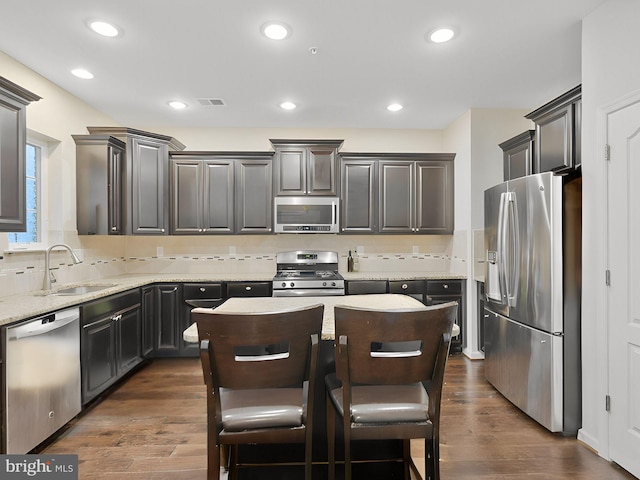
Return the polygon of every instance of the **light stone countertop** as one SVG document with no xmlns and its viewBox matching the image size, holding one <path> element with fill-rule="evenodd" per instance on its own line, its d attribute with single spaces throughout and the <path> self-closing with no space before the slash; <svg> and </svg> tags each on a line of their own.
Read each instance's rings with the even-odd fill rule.
<svg viewBox="0 0 640 480">
<path fill-rule="evenodd" d="M 359 308 L 366 308 L 379 310 L 410 309 L 427 309 L 421 302 L 409 296 L 394 294 L 372 294 L 370 295 L 328 296 L 320 297 L 269 297 L 231 298 L 214 310 L 218 313 L 261 313 L 293 309 L 320 304 L 324 304 L 324 311 L 322 333 L 322 340 L 333 340 L 335 336 L 334 307 L 339 304 Z M 199 340 L 197 326 L 195 322 L 183 332 L 183 339 L 187 342 L 196 344 Z M 213 309 L 198 308 L 193 311 L 204 313 L 210 313 Z M 452 335 L 457 336 L 461 330 L 454 324 Z"/>
<path fill-rule="evenodd" d="M 81 295 L 60 296 L 54 295 L 44 295 L 45 291 L 34 291 L 19 295 L 0 297 L 0 326 L 2 326 L 77 305 L 131 289 L 155 283 L 172 282 L 186 283 L 191 282 L 242 281 L 269 281 L 273 280 L 274 273 L 222 273 L 206 274 L 196 273 L 174 274 L 128 274 L 89 281 L 60 285 L 54 284 L 53 291 L 68 287 L 83 285 L 107 285 L 104 289 Z M 358 272 L 350 273 L 340 272 L 346 280 L 407 279 L 464 279 L 464 276 L 454 275 L 444 272 Z"/>
</svg>

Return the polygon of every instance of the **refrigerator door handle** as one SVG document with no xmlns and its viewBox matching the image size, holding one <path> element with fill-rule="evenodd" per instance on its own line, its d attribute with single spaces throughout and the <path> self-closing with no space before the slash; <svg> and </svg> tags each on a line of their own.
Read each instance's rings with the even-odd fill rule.
<svg viewBox="0 0 640 480">
<path fill-rule="evenodd" d="M 508 214 L 506 205 L 507 193 L 502 193 L 500 196 L 500 200 L 498 216 L 497 235 L 497 252 L 498 282 L 501 299 L 501 303 L 508 305 L 508 294 L 506 286 L 506 275 L 507 259 L 506 255 L 507 233 L 507 225 L 506 218 Z"/>
<path fill-rule="evenodd" d="M 506 217 L 507 231 L 505 236 L 510 243 L 504 246 L 508 253 L 505 255 L 507 265 L 505 269 L 506 271 L 506 278 L 507 304 L 511 307 L 516 307 L 518 298 L 518 291 L 520 276 L 520 253 L 519 223 L 517 203 L 517 198 L 514 191 L 506 193 L 507 199 Z"/>
</svg>

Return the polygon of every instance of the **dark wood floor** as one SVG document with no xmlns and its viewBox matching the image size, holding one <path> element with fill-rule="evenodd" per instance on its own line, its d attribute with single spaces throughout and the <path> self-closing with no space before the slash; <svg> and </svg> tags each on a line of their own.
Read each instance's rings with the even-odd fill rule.
<svg viewBox="0 0 640 480">
<path fill-rule="evenodd" d="M 197 359 L 157 360 L 135 374 L 108 396 L 74 421 L 43 453 L 66 453 L 79 455 L 80 480 L 103 479 L 152 480 L 167 479 L 202 480 L 206 478 L 206 409 L 200 365 Z M 599 457 L 575 439 L 549 433 L 510 404 L 485 381 L 482 361 L 471 361 L 461 355 L 451 356 L 447 366 L 442 412 L 441 455 L 441 472 L 443 480 L 556 479 L 634 479 L 632 475 Z M 414 445 L 413 454 L 417 464 L 422 465 L 423 452 L 419 442 Z"/>
</svg>

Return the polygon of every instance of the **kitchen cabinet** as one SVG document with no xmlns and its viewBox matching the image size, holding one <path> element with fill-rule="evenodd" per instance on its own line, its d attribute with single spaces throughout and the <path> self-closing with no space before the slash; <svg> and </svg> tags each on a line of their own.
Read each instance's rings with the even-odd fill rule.
<svg viewBox="0 0 640 480">
<path fill-rule="evenodd" d="M 205 283 L 186 283 L 182 285 L 182 300 L 180 316 L 178 320 L 180 337 L 179 346 L 179 355 L 185 357 L 199 357 L 199 343 L 186 343 L 183 338 L 183 332 L 192 324 L 191 317 L 191 310 L 198 307 L 207 308 L 214 308 L 222 304 L 225 300 L 224 295 L 224 284 L 221 282 L 209 282 Z"/>
<path fill-rule="evenodd" d="M 153 235 L 164 235 L 169 233 L 169 150 L 183 150 L 185 146 L 175 139 L 170 137 L 125 127 L 87 127 L 91 135 L 109 135 L 115 137 L 126 144 L 123 180 L 122 209 L 124 230 L 124 234 Z"/>
<path fill-rule="evenodd" d="M 192 152 L 182 151 L 171 153 L 171 206 L 170 221 L 172 234 L 193 234 L 272 233 L 272 221 L 273 201 L 272 194 L 272 152 Z"/>
<path fill-rule="evenodd" d="M 136 289 L 81 305 L 80 309 L 82 330 L 81 343 L 82 403 L 86 404 L 112 385 L 142 361 L 141 340 L 140 290 Z"/>
<path fill-rule="evenodd" d="M 141 288 L 141 317 L 142 315 L 141 342 L 142 356 L 145 358 L 151 356 L 154 351 L 155 333 L 156 322 L 155 315 L 155 286 L 146 286 Z"/>
<path fill-rule="evenodd" d="M 538 173 L 551 171 L 560 173 L 573 170 L 581 164 L 580 152 L 581 132 L 581 86 L 578 86 L 525 116 L 535 123 L 536 148 L 534 158 L 534 173 Z"/>
<path fill-rule="evenodd" d="M 216 159 L 212 158 L 202 159 L 177 157 L 171 157 L 171 198 L 171 230 L 172 234 L 234 233 L 234 161 L 230 159 Z"/>
<path fill-rule="evenodd" d="M 380 160 L 378 168 L 379 186 L 379 233 L 409 233 L 452 234 L 454 223 L 454 183 L 453 154 L 431 154 L 415 155 L 408 154 L 395 158 L 386 155 L 384 160 Z M 414 160 L 421 157 L 425 159 Z"/>
<path fill-rule="evenodd" d="M 377 160 L 352 158 L 342 156 L 341 161 L 341 233 L 376 233 L 376 212 L 377 201 L 376 190 Z"/>
<path fill-rule="evenodd" d="M 76 197 L 77 229 L 79 235 L 123 234 L 122 211 L 122 201 L 123 193 L 122 184 L 126 145 L 121 141 L 109 135 L 72 135 L 76 145 Z"/>
<path fill-rule="evenodd" d="M 534 146 L 535 130 L 529 130 L 499 144 L 500 147 L 503 151 L 503 179 L 506 181 L 525 176 L 533 173 Z"/>
<path fill-rule="evenodd" d="M 388 284 L 387 280 L 349 280 L 345 282 L 346 295 L 375 294 L 384 294 L 388 292 Z"/>
<path fill-rule="evenodd" d="M 275 156 L 274 187 L 276 195 L 305 195 L 334 196 L 338 195 L 338 149 L 342 146 L 343 140 L 311 140 L 307 141 L 295 140 L 271 140 L 276 152 Z"/>
<path fill-rule="evenodd" d="M 485 312 L 485 297 L 484 282 L 477 282 L 477 326 L 476 324 L 478 335 L 478 350 L 483 352 L 485 351 L 484 338 L 484 326 L 485 320 L 488 316 L 487 312 Z"/>
<path fill-rule="evenodd" d="M 455 301 L 459 304 L 457 316 L 455 323 L 460 327 L 460 334 L 452 338 L 450 351 L 456 353 L 461 352 L 464 346 L 464 340 L 466 332 L 465 323 L 466 316 L 464 280 L 427 280 L 427 293 L 429 304 L 434 305 Z"/>
<path fill-rule="evenodd" d="M 251 281 L 247 282 L 227 282 L 227 298 L 238 297 L 272 297 L 272 282 L 270 281 L 262 282 Z"/>
<path fill-rule="evenodd" d="M 397 280 L 389 281 L 389 293 L 396 294 L 401 294 L 410 296 L 418 300 L 428 306 L 427 295 L 427 282 L 424 280 L 414 279 L 416 280 Z"/>
<path fill-rule="evenodd" d="M 267 234 L 273 232 L 272 157 L 271 156 L 260 158 L 245 158 L 236 160 L 236 173 L 237 177 L 236 190 L 236 233 L 257 234 Z"/>
<path fill-rule="evenodd" d="M 25 183 L 26 127 L 26 107 L 32 102 L 40 100 L 40 97 L 27 90 L 0 76 L 0 232 L 25 232 L 27 223 Z"/>
<path fill-rule="evenodd" d="M 159 284 L 155 286 L 155 316 L 156 320 L 155 329 L 154 356 L 161 357 L 180 356 L 181 352 L 182 338 L 182 333 L 184 329 L 181 329 L 182 324 L 181 320 L 182 306 L 182 284 L 172 283 L 166 284 Z"/>
</svg>

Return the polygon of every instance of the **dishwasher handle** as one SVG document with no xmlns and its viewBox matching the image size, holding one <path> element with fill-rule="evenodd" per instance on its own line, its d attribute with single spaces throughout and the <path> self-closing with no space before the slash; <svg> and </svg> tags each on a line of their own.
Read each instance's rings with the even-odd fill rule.
<svg viewBox="0 0 640 480">
<path fill-rule="evenodd" d="M 62 328 L 71 323 L 79 320 L 79 309 L 76 308 L 32 319 L 18 325 L 7 328 L 7 340 L 11 341 L 45 334 L 51 331 Z"/>
</svg>

